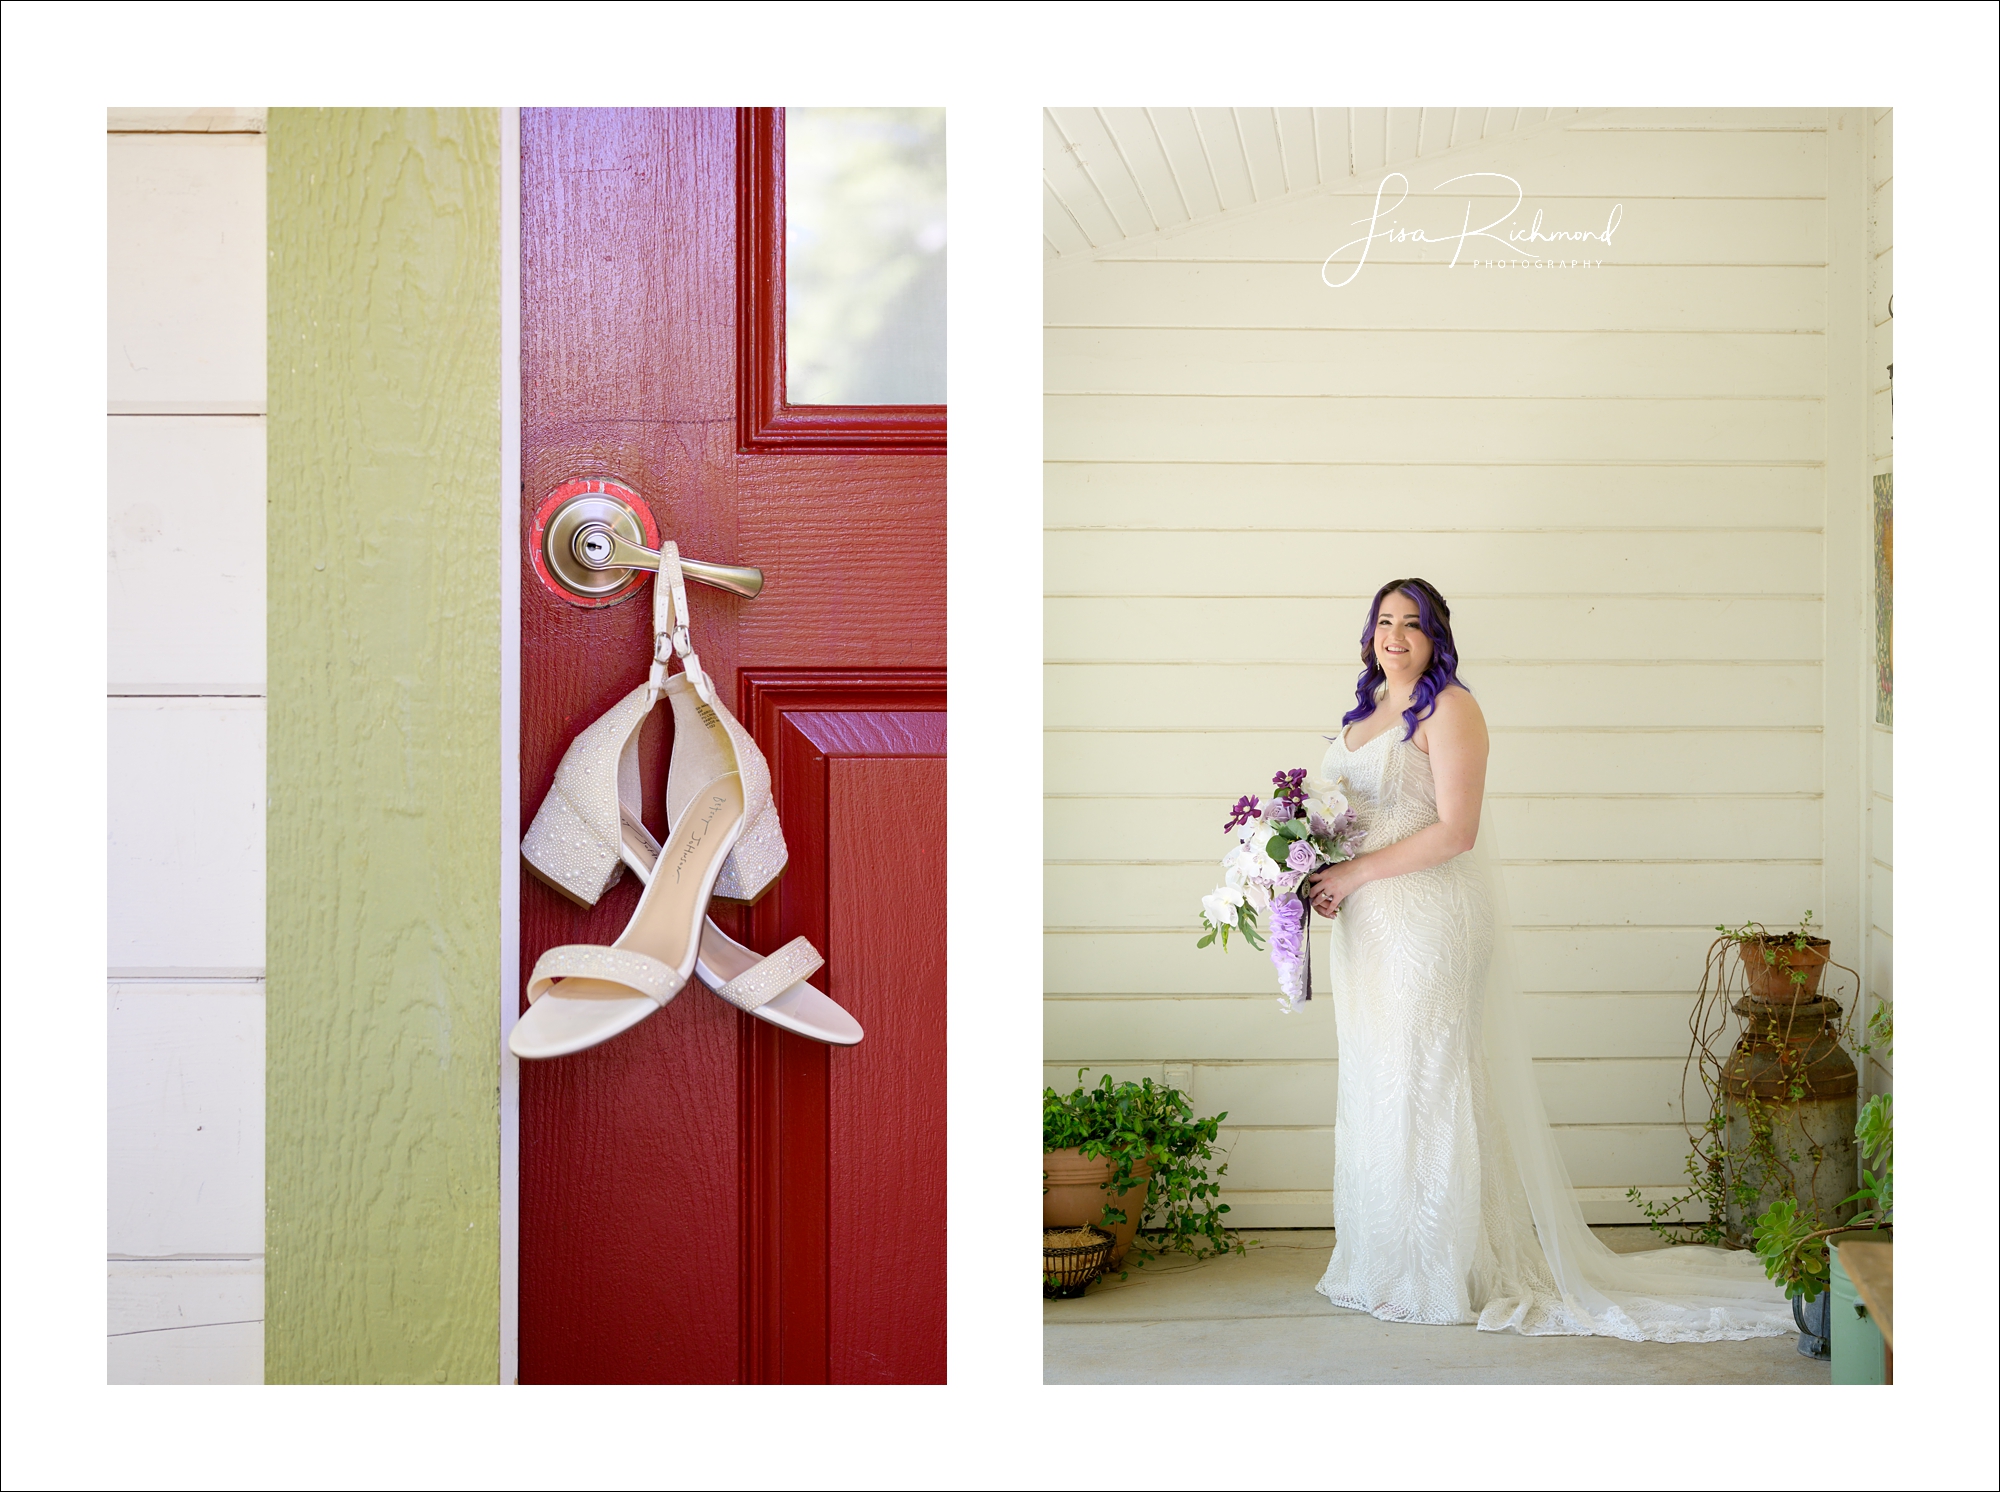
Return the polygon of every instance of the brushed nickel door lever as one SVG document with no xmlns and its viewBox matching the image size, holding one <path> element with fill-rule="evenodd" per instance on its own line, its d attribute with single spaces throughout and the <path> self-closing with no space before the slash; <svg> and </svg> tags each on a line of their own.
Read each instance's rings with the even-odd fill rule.
<svg viewBox="0 0 2000 1492">
<path fill-rule="evenodd" d="M 546 501 L 536 519 L 539 542 L 538 568 L 556 591 L 580 605 L 593 606 L 620 599 L 634 587 L 641 572 L 659 570 L 660 553 L 646 544 L 650 523 L 643 520 L 635 493 L 613 482 L 569 483 Z M 759 596 L 765 582 L 761 569 L 693 560 L 683 555 L 680 563 L 687 579 L 749 599 Z"/>
<path fill-rule="evenodd" d="M 600 572 L 639 570 L 658 571 L 661 553 L 629 541 L 602 519 L 588 519 L 577 526 L 569 545 L 575 558 L 589 570 Z M 697 561 L 682 556 L 682 569 L 687 578 L 752 600 L 762 591 L 763 579 L 761 569 Z"/>
</svg>

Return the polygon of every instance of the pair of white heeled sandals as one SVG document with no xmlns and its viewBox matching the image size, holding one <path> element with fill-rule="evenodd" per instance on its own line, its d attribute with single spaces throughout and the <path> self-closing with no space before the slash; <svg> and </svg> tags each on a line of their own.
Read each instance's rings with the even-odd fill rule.
<svg viewBox="0 0 2000 1492">
<path fill-rule="evenodd" d="M 803 936 L 764 958 L 727 936 L 706 917 L 710 899 L 752 904 L 776 881 L 788 858 L 765 760 L 751 738 L 720 700 L 690 643 L 684 582 L 676 545 L 664 543 L 654 597 L 655 654 L 648 680 L 575 738 L 521 846 L 532 873 L 583 907 L 594 905 L 628 867 L 645 885 L 627 928 L 611 946 L 563 945 L 549 949 L 536 962 L 527 988 L 529 1006 L 512 1029 L 509 1047 L 521 1059 L 554 1058 L 585 1050 L 626 1031 L 665 1005 L 694 977 L 730 1004 L 781 1029 L 832 1045 L 854 1045 L 864 1033 L 852 1016 L 807 980 L 825 961 Z M 643 827 L 637 747 L 641 724 L 663 697 L 672 705 L 675 726 L 666 793 L 668 836 L 662 845 Z M 668 675 L 669 659 L 678 657 L 683 671 Z"/>
</svg>

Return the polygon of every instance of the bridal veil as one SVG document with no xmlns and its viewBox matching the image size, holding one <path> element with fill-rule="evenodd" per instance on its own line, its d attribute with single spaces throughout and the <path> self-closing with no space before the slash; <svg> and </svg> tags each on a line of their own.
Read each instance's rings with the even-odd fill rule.
<svg viewBox="0 0 2000 1492">
<path fill-rule="evenodd" d="M 1751 1253 L 1688 1245 L 1620 1255 L 1591 1233 L 1570 1181 L 1535 1078 L 1508 904 L 1488 812 L 1484 814 L 1473 857 L 1493 900 L 1494 936 L 1484 1004 L 1483 1033 L 1491 1113 L 1519 1175 L 1546 1270 L 1504 1268 L 1480 1311 L 1479 1328 L 1537 1334 L 1590 1334 L 1651 1341 L 1707 1341 L 1789 1334 L 1795 1329 L 1787 1301 Z"/>
</svg>

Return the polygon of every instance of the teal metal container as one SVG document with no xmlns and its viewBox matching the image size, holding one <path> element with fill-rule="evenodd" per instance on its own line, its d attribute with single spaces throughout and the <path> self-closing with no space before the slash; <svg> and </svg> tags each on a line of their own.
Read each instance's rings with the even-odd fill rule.
<svg viewBox="0 0 2000 1492">
<path fill-rule="evenodd" d="M 1885 1382 L 1885 1346 L 1879 1329 L 1869 1316 L 1839 1258 L 1838 1248 L 1831 1248 L 1831 1305 L 1830 1314 L 1832 1383 L 1836 1384 L 1881 1385 Z"/>
</svg>

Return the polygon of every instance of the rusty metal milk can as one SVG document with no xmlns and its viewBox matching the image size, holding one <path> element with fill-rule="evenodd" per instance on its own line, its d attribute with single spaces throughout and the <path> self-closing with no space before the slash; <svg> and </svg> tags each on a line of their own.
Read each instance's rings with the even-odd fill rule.
<svg viewBox="0 0 2000 1492">
<path fill-rule="evenodd" d="M 1748 1247 L 1757 1217 L 1781 1196 L 1796 1197 L 1801 1214 L 1816 1215 L 1819 1228 L 1847 1221 L 1859 1204 L 1843 1203 L 1859 1185 L 1855 1138 L 1858 1079 L 1855 1063 L 1838 1043 L 1842 1006 L 1830 997 L 1783 1004 L 1747 995 L 1733 1006 L 1745 1025 L 1722 1073 L 1730 1168 L 1725 1218 L 1729 1237 Z M 1746 1209 L 1738 1196 L 1739 1183 L 1756 1189 L 1756 1201 Z"/>
</svg>

